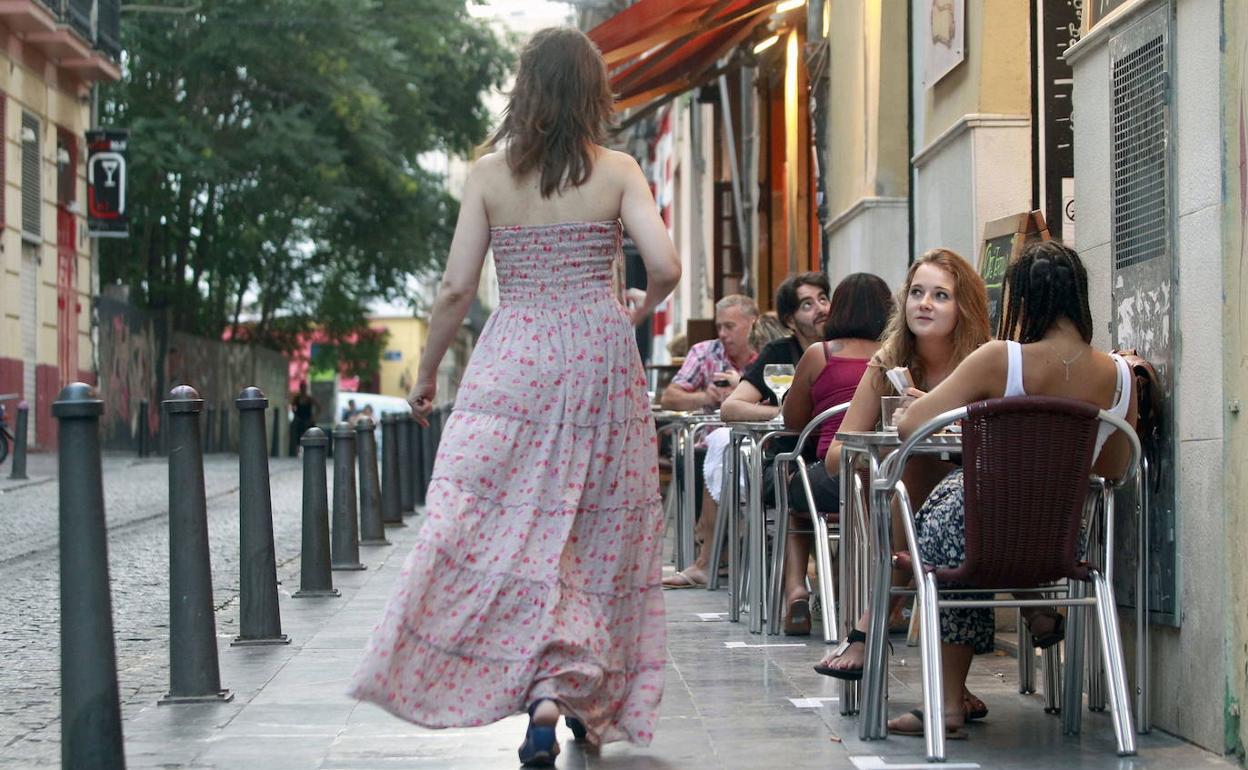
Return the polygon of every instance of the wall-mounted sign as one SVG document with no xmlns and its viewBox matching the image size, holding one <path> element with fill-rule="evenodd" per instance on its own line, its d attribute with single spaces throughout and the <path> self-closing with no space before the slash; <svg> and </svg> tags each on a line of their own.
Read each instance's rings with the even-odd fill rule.
<svg viewBox="0 0 1248 770">
<path fill-rule="evenodd" d="M 927 24 L 929 35 L 926 41 L 926 51 L 924 77 L 924 85 L 929 88 L 960 64 L 965 59 L 965 0 L 928 0 Z"/>
<path fill-rule="evenodd" d="M 1043 212 L 1037 211 L 1013 215 L 986 223 L 979 261 L 978 270 L 985 283 L 987 291 L 990 328 L 1000 337 L 1000 323 L 1003 316 L 1003 281 L 1008 268 L 1021 255 L 1025 245 L 1038 240 L 1051 240 Z"/>
<path fill-rule="evenodd" d="M 128 237 L 128 215 L 126 207 L 126 197 L 128 130 L 120 129 L 100 129 L 86 132 L 88 152 L 87 172 L 88 190 L 88 229 L 90 237 Z"/>
</svg>

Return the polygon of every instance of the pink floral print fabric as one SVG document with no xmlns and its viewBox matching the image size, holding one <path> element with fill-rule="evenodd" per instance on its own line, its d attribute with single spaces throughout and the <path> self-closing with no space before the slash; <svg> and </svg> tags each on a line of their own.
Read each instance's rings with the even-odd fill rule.
<svg viewBox="0 0 1248 770">
<path fill-rule="evenodd" d="M 412 722 L 434 728 L 484 725 L 523 711 L 534 699 L 553 698 L 584 722 L 597 742 L 625 740 L 646 746 L 652 738 L 662 693 L 666 638 L 660 579 L 663 523 L 658 488 L 655 437 L 642 368 L 628 315 L 610 289 L 613 265 L 620 256 L 621 232 L 618 221 L 491 229 L 501 299 L 476 345 L 438 451 L 422 529 L 353 679 L 352 694 Z"/>
</svg>

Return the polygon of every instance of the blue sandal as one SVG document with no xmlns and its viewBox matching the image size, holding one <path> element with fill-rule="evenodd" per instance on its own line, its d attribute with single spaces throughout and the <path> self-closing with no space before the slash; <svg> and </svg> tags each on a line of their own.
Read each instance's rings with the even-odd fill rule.
<svg viewBox="0 0 1248 770">
<path fill-rule="evenodd" d="M 555 724 L 542 726 L 532 724 L 533 715 L 544 699 L 535 701 L 529 707 L 530 722 L 526 734 L 524 742 L 518 751 L 519 759 L 522 765 L 526 767 L 550 767 L 554 765 L 554 761 L 559 753 L 559 747 L 555 734 Z"/>
<path fill-rule="evenodd" d="M 575 717 L 569 716 L 564 718 L 566 726 L 572 731 L 574 738 L 577 742 L 582 742 L 586 740 L 588 733 L 587 729 L 583 722 Z"/>
</svg>

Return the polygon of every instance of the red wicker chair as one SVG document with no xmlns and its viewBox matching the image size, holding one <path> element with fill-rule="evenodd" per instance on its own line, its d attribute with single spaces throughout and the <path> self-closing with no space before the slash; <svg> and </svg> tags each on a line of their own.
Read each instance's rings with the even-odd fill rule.
<svg viewBox="0 0 1248 770">
<path fill-rule="evenodd" d="M 1130 478 L 1139 462 L 1140 448 L 1136 434 L 1126 422 L 1082 401 L 1049 397 L 1020 397 L 987 400 L 944 413 L 916 430 L 884 464 L 875 489 L 892 491 L 901 505 L 908 549 L 896 559 L 897 566 L 913 568 L 922 617 L 921 638 L 926 746 L 929 761 L 943 761 L 945 736 L 940 656 L 939 609 L 948 607 L 1069 606 L 1068 640 L 1081 638 L 1083 609 L 1095 609 L 1119 755 L 1135 754 L 1134 732 L 1112 584 L 1112 551 L 1101 556 L 1102 568 L 1093 567 L 1078 557 L 1078 544 L 1087 500 L 1094 442 L 1099 425 L 1106 421 L 1129 437 L 1132 454 L 1125 479 L 1105 484 L 1107 543 L 1113 543 L 1112 489 Z M 958 420 L 962 420 L 966 559 L 960 566 L 936 569 L 921 563 L 910 498 L 899 475 L 914 445 Z M 1068 732 L 1077 732 L 1082 670 L 1080 655 L 1068 655 L 1064 725 Z M 994 598 L 1000 593 L 1042 594 L 1044 598 Z M 984 596 L 980 598 L 944 598 L 947 592 Z M 883 676 L 873 676 L 868 686 L 880 687 Z M 1085 596 L 1090 583 L 1094 596 Z"/>
</svg>

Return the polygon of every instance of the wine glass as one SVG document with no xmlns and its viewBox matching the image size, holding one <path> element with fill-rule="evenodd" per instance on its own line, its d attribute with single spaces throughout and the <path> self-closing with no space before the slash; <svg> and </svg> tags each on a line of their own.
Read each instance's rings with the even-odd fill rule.
<svg viewBox="0 0 1248 770">
<path fill-rule="evenodd" d="M 796 368 L 791 364 L 768 364 L 764 366 L 763 375 L 764 382 L 775 394 L 777 403 L 781 403 L 785 395 L 791 386 Z"/>
</svg>

